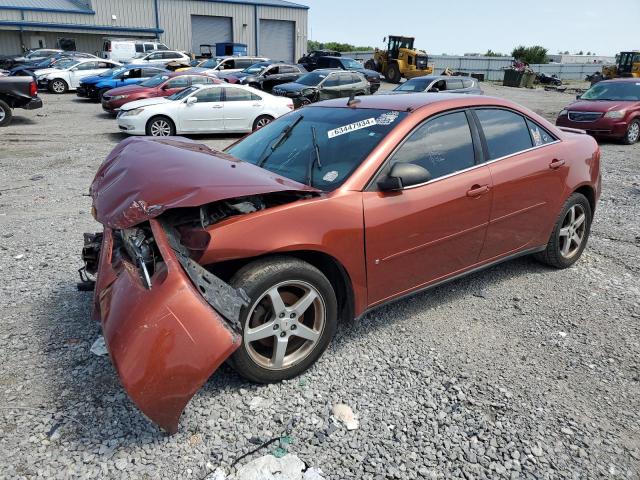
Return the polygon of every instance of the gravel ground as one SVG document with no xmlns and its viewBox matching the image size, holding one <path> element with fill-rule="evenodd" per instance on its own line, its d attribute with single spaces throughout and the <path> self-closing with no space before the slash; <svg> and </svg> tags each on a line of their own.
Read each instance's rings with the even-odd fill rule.
<svg viewBox="0 0 640 480">
<path fill-rule="evenodd" d="M 288 436 L 242 459 L 239 465 L 280 448 L 323 470 L 326 479 L 443 478 L 640 478 L 640 212 L 640 145 L 601 144 L 604 190 L 587 250 L 573 269 L 553 271 L 526 257 L 371 312 L 358 323 L 344 324 L 323 358 L 301 378 L 275 385 L 258 386 L 247 383 L 226 366 L 220 369 L 188 405 L 176 435 L 168 437 L 147 421 L 126 397 L 108 357 L 97 357 L 88 351 L 101 329 L 89 319 L 91 294 L 75 291 L 83 231 L 97 231 L 86 192 L 97 166 L 123 136 L 98 106 L 74 97 L 43 94 L 45 108 L 33 112 L 17 111 L 13 124 L 0 132 L 0 462 L 0 478 L 204 478 L 219 465 L 228 471 L 235 460 L 273 437 Z M 486 84 L 485 92 L 515 100 L 552 119 L 574 96 L 560 93 L 506 88 Z M 349 431 L 330 413 L 337 402 L 352 406 L 360 427 Z M 236 138 L 209 136 L 199 138 L 208 145 L 221 148 Z"/>
</svg>

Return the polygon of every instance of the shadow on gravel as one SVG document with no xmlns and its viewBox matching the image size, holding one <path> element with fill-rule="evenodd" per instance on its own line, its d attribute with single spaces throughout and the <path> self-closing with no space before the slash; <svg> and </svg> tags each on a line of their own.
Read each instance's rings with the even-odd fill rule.
<svg viewBox="0 0 640 480">
<path fill-rule="evenodd" d="M 13 126 L 20 125 L 32 125 L 37 124 L 35 123 L 37 122 L 30 118 L 26 117 L 18 116 L 14 116 L 11 121 L 11 125 Z"/>
<path fill-rule="evenodd" d="M 89 318 L 93 294 L 74 291 L 70 286 L 51 293 L 42 299 L 42 306 L 35 318 L 37 336 L 32 340 L 38 343 L 45 372 L 42 380 L 47 387 L 48 398 L 39 400 L 41 408 L 64 414 L 60 421 L 65 431 L 65 441 L 80 445 L 115 441 L 119 446 L 134 445 L 166 439 L 166 435 L 144 417 L 126 395 L 108 356 L 98 357 L 90 352 L 90 347 L 100 333 L 100 326 Z M 421 311 L 443 305 L 468 295 L 483 296 L 485 287 L 498 284 L 515 276 L 543 274 L 549 270 L 528 257 L 500 265 L 380 308 L 368 313 L 362 321 L 342 323 L 326 354 L 330 355 L 348 346 L 349 342 L 361 336 L 375 333 L 376 329 L 392 323 L 409 326 L 413 316 Z M 251 384 L 238 375 L 228 365 L 223 365 L 204 386 L 200 394 L 206 396 L 211 405 L 216 405 L 216 398 L 231 390 L 251 388 Z M 186 422 L 182 419 L 179 434 L 189 434 L 188 428 L 199 428 L 201 420 Z"/>
<path fill-rule="evenodd" d="M 104 136 L 109 140 L 118 143 L 125 139 L 129 137 L 127 134 L 117 131 L 105 133 L 101 134 Z"/>
</svg>

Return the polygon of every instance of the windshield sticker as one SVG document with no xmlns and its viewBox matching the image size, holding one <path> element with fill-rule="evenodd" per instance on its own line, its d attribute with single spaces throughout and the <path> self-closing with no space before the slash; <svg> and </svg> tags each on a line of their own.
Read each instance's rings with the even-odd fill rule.
<svg viewBox="0 0 640 480">
<path fill-rule="evenodd" d="M 327 182 L 331 182 L 335 181 L 338 177 L 339 176 L 339 172 L 337 171 L 330 171 L 323 176 L 323 180 Z"/>
<path fill-rule="evenodd" d="M 535 146 L 539 146 L 543 144 L 542 136 L 540 132 L 537 128 L 532 128 L 530 129 L 532 134 Z"/>
<path fill-rule="evenodd" d="M 370 126 L 376 125 L 376 118 L 370 118 L 364 120 L 347 125 L 339 127 L 333 130 L 327 132 L 330 139 L 354 131 L 366 128 Z"/>
<path fill-rule="evenodd" d="M 400 113 L 399 111 L 392 111 L 381 114 L 376 120 L 376 124 L 381 125 L 389 125 L 396 121 Z"/>
</svg>

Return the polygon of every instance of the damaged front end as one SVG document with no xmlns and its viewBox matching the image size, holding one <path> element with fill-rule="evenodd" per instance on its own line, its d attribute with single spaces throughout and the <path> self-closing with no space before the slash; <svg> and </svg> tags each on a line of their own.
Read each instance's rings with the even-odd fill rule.
<svg viewBox="0 0 640 480">
<path fill-rule="evenodd" d="M 186 140 L 149 141 L 136 139 L 122 142 L 100 168 L 91 188 L 95 218 L 104 225 L 104 232 L 96 234 L 85 234 L 80 289 L 88 290 L 95 286 L 93 318 L 101 322 L 106 345 L 125 390 L 143 413 L 170 433 L 176 432 L 181 414 L 188 402 L 213 373 L 241 344 L 240 313 L 249 300 L 242 290 L 237 290 L 196 261 L 210 240 L 204 228 L 234 215 L 244 215 L 309 196 L 313 190 Z"/>
</svg>

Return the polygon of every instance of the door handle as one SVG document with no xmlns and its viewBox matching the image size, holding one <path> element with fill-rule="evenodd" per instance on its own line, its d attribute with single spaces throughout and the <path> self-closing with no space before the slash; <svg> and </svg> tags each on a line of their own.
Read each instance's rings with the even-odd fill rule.
<svg viewBox="0 0 640 480">
<path fill-rule="evenodd" d="M 565 160 L 558 159 L 554 159 L 549 165 L 549 168 L 554 169 L 554 170 L 559 168 L 563 166 L 565 164 Z"/>
<path fill-rule="evenodd" d="M 490 190 L 490 189 L 489 185 L 478 185 L 476 184 L 471 187 L 465 194 L 469 197 L 477 197 L 486 193 Z"/>
<path fill-rule="evenodd" d="M 251 106 L 256 107 L 258 107 L 263 106 L 259 103 L 255 103 Z"/>
<path fill-rule="evenodd" d="M 213 105 L 212 108 L 215 109 L 219 109 L 223 108 L 223 105 Z"/>
</svg>

